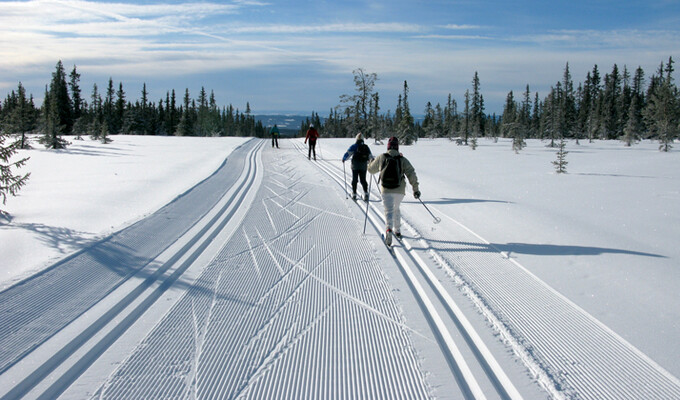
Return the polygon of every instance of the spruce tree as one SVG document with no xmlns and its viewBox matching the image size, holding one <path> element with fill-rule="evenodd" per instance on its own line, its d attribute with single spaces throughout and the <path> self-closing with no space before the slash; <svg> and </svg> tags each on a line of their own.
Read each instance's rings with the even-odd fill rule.
<svg viewBox="0 0 680 400">
<path fill-rule="evenodd" d="M 11 135 L 0 128 L 0 199 L 2 199 L 2 205 L 6 205 L 7 196 L 15 196 L 18 192 L 28 181 L 30 173 L 23 174 L 16 174 L 13 170 L 23 167 L 29 159 L 25 158 L 13 161 L 12 158 L 17 151 L 20 145 L 19 140 L 12 143 L 6 144 Z M 8 217 L 8 213 L 0 209 L 0 216 Z"/>
<path fill-rule="evenodd" d="M 465 91 L 464 102 L 464 106 L 463 117 L 461 125 L 461 132 L 463 136 L 463 144 L 467 146 L 470 133 L 471 120 L 470 105 L 470 96 L 469 89 Z"/>
<path fill-rule="evenodd" d="M 567 151 L 565 151 L 566 145 L 566 141 L 563 137 L 559 142 L 557 154 L 557 159 L 551 163 L 555 166 L 555 168 L 557 173 L 559 174 L 567 172 L 566 167 L 568 163 L 566 160 Z"/>
<path fill-rule="evenodd" d="M 627 121 L 624 130 L 623 140 L 626 146 L 630 147 L 634 143 L 635 143 L 639 140 L 643 128 L 642 119 L 642 115 L 638 104 L 639 100 L 637 96 L 633 96 L 631 103 L 629 107 Z"/>
<path fill-rule="evenodd" d="M 107 125 L 108 133 L 114 131 L 114 127 L 115 113 L 114 114 L 115 91 L 112 78 L 110 76 L 108 83 L 107 89 L 102 108 L 103 118 L 102 123 Z"/>
<path fill-rule="evenodd" d="M 126 99 L 126 95 L 123 86 L 122 82 L 119 82 L 119 87 L 116 93 L 116 98 L 115 105 L 112 118 L 112 129 L 111 134 L 118 134 L 121 132 L 124 119 L 125 119 Z"/>
<path fill-rule="evenodd" d="M 37 125 L 37 111 L 33 103 L 32 96 L 30 99 L 26 97 L 26 91 L 21 82 L 19 82 L 16 93 L 12 92 L 5 104 L 4 115 L 5 113 L 4 130 L 11 134 L 17 134 L 21 136 L 19 143 L 19 148 L 24 149 L 29 148 L 29 146 L 26 134 L 34 130 Z"/>
<path fill-rule="evenodd" d="M 65 140 L 61 139 L 61 135 L 70 133 L 72 129 L 72 110 L 71 101 L 69 97 L 65 71 L 60 60 L 56 65 L 56 69 L 52 76 L 52 80 L 49 86 L 49 91 L 46 87 L 45 98 L 43 105 L 43 113 L 44 135 L 40 140 L 47 148 L 54 149 L 59 149 L 64 148 L 69 144 Z"/>
<path fill-rule="evenodd" d="M 659 149 L 664 152 L 668 152 L 672 148 L 672 144 L 680 129 L 680 101 L 677 87 L 673 84 L 672 71 L 673 73 L 672 60 L 671 58 L 665 71 L 660 69 L 654 90 L 649 96 L 647 105 L 643 113 L 651 134 L 659 140 L 660 144 Z"/>
<path fill-rule="evenodd" d="M 458 119 L 457 104 L 455 99 L 452 99 L 452 95 L 449 93 L 448 95 L 447 104 L 444 110 L 444 128 L 445 134 L 451 141 L 456 134 L 458 126 Z"/>
<path fill-rule="evenodd" d="M 408 87 L 407 81 L 404 81 L 404 85 L 401 109 L 401 118 L 397 126 L 397 136 L 400 142 L 406 145 L 411 145 L 417 140 L 417 136 L 415 135 L 414 120 L 411 114 L 408 99 L 409 88 Z"/>
<path fill-rule="evenodd" d="M 102 107 L 102 99 L 99 93 L 98 87 L 96 83 L 93 86 L 93 90 L 91 96 L 90 112 L 91 118 L 89 129 L 92 140 L 98 140 L 100 136 L 103 118 Z"/>
<path fill-rule="evenodd" d="M 574 132 L 576 125 L 576 105 L 572 79 L 568 62 L 565 67 L 561 88 L 562 90 L 560 94 L 560 130 L 560 137 L 569 137 L 574 136 Z"/>
</svg>

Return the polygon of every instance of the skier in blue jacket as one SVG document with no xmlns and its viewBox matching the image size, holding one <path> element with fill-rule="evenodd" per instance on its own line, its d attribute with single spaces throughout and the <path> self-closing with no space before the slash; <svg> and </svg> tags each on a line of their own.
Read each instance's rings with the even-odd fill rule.
<svg viewBox="0 0 680 400">
<path fill-rule="evenodd" d="M 356 143 L 352 144 L 343 156 L 342 161 L 343 163 L 351 157 L 352 159 L 352 197 L 355 201 L 357 197 L 357 184 L 360 179 L 364 192 L 364 201 L 368 201 L 369 197 L 368 190 L 368 185 L 366 177 L 368 162 L 374 159 L 369 147 L 365 143 L 360 132 L 356 137 Z"/>
</svg>

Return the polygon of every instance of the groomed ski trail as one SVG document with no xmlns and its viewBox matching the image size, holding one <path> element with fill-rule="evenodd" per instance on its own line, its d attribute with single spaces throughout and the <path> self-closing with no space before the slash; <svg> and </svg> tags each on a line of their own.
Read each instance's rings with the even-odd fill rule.
<svg viewBox="0 0 680 400">
<path fill-rule="evenodd" d="M 613 331 L 541 280 L 508 255 L 450 216 L 444 214 L 431 205 L 431 209 L 443 217 L 441 223 L 435 224 L 432 217 L 418 202 L 405 200 L 402 204 L 402 232 L 406 236 L 393 247 L 395 258 L 406 270 L 410 264 L 417 264 L 419 273 L 413 275 L 413 281 L 432 287 L 430 298 L 422 301 L 429 302 L 437 298 L 448 304 L 453 297 L 461 307 L 468 303 L 467 318 L 479 320 L 480 314 L 485 320 L 482 325 L 478 320 L 476 326 L 486 325 L 513 353 L 552 399 L 680 399 L 680 381 Z M 338 159 L 318 164 L 341 187 L 346 189 Z M 377 202 L 369 207 L 369 219 L 377 232 L 382 232 L 384 225 L 381 205 Z M 462 335 L 478 335 L 466 323 L 459 327 Z M 490 371 L 487 364 L 483 369 L 492 380 L 496 370 Z M 503 397 L 510 394 L 497 386 L 503 379 L 494 383 Z M 485 351 L 472 349 L 478 358 Z M 370 196 L 379 197 L 376 189 Z M 472 357 L 467 356 L 468 362 L 473 363 Z M 460 341 L 461 348 L 465 346 L 464 341 Z M 496 356 L 503 357 L 496 349 Z M 427 296 L 427 290 L 423 290 L 423 296 Z M 503 367 L 508 368 L 507 359 Z"/>
<path fill-rule="evenodd" d="M 328 191 L 328 179 L 309 169 L 292 148 L 285 149 L 282 141 L 282 150 L 263 150 L 265 171 L 262 183 L 242 224 L 208 264 L 194 285 L 95 393 L 96 398 L 392 398 L 430 398 L 431 391 L 410 338 L 417 333 L 405 323 L 370 242 L 359 236 L 360 221 L 347 215 L 347 205 L 334 193 Z"/>
<path fill-rule="evenodd" d="M 120 337 L 131 332 L 143 332 L 158 316 L 150 317 L 147 311 L 158 304 L 157 300 L 163 295 L 170 299 L 173 291 L 184 291 L 190 283 L 193 270 L 209 252 L 212 240 L 219 237 L 229 225 L 240 220 L 239 207 L 246 203 L 248 194 L 256 183 L 258 174 L 256 158 L 262 142 L 251 140 L 238 147 L 216 172 L 150 216 L 68 257 L 46 270 L 0 293 L 0 304 L 3 322 L 0 332 L 1 353 L 0 398 L 56 398 L 62 393 L 115 345 Z"/>
</svg>

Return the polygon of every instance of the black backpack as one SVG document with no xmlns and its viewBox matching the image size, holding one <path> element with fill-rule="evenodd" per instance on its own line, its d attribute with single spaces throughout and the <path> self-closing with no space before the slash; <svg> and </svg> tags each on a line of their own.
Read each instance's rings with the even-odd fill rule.
<svg viewBox="0 0 680 400">
<path fill-rule="evenodd" d="M 387 189 L 395 189 L 399 187 L 401 183 L 402 172 L 401 165 L 401 156 L 392 156 L 386 153 L 385 158 L 381 167 L 380 176 L 380 180 L 383 187 Z"/>
<path fill-rule="evenodd" d="M 367 145 L 362 143 L 357 146 L 357 149 L 352 158 L 353 161 L 359 163 L 364 163 L 368 161 L 369 159 L 370 153 L 370 149 Z"/>
</svg>

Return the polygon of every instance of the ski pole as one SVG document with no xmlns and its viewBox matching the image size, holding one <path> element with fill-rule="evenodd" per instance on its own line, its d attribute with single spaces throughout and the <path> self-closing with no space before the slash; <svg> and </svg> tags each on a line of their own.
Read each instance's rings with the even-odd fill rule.
<svg viewBox="0 0 680 400">
<path fill-rule="evenodd" d="M 365 222 L 364 223 L 363 234 L 365 235 L 367 220 L 368 209 L 369 207 L 370 202 L 366 200 Z M 371 188 L 372 180 L 370 181 L 369 182 L 369 191 L 368 191 L 370 194 Z"/>
<path fill-rule="evenodd" d="M 379 186 L 377 179 L 375 176 L 376 175 L 371 175 L 373 180 L 377 181 L 376 182 L 376 187 L 378 187 L 378 193 L 380 193 Z M 381 201 L 382 201 L 382 197 L 380 194 L 379 199 Z M 370 184 L 369 185 L 370 187 Z M 370 193 L 370 190 L 369 191 Z"/>
<path fill-rule="evenodd" d="M 343 160 L 342 165 L 343 163 L 343 167 L 344 185 L 344 189 L 346 193 L 346 199 L 348 199 L 348 193 L 346 177 L 346 172 L 345 163 Z"/>
<path fill-rule="evenodd" d="M 420 201 L 420 202 L 430 214 L 434 219 L 433 223 L 437 224 L 441 222 L 441 218 L 435 216 L 420 198 L 417 199 Z"/>
</svg>

